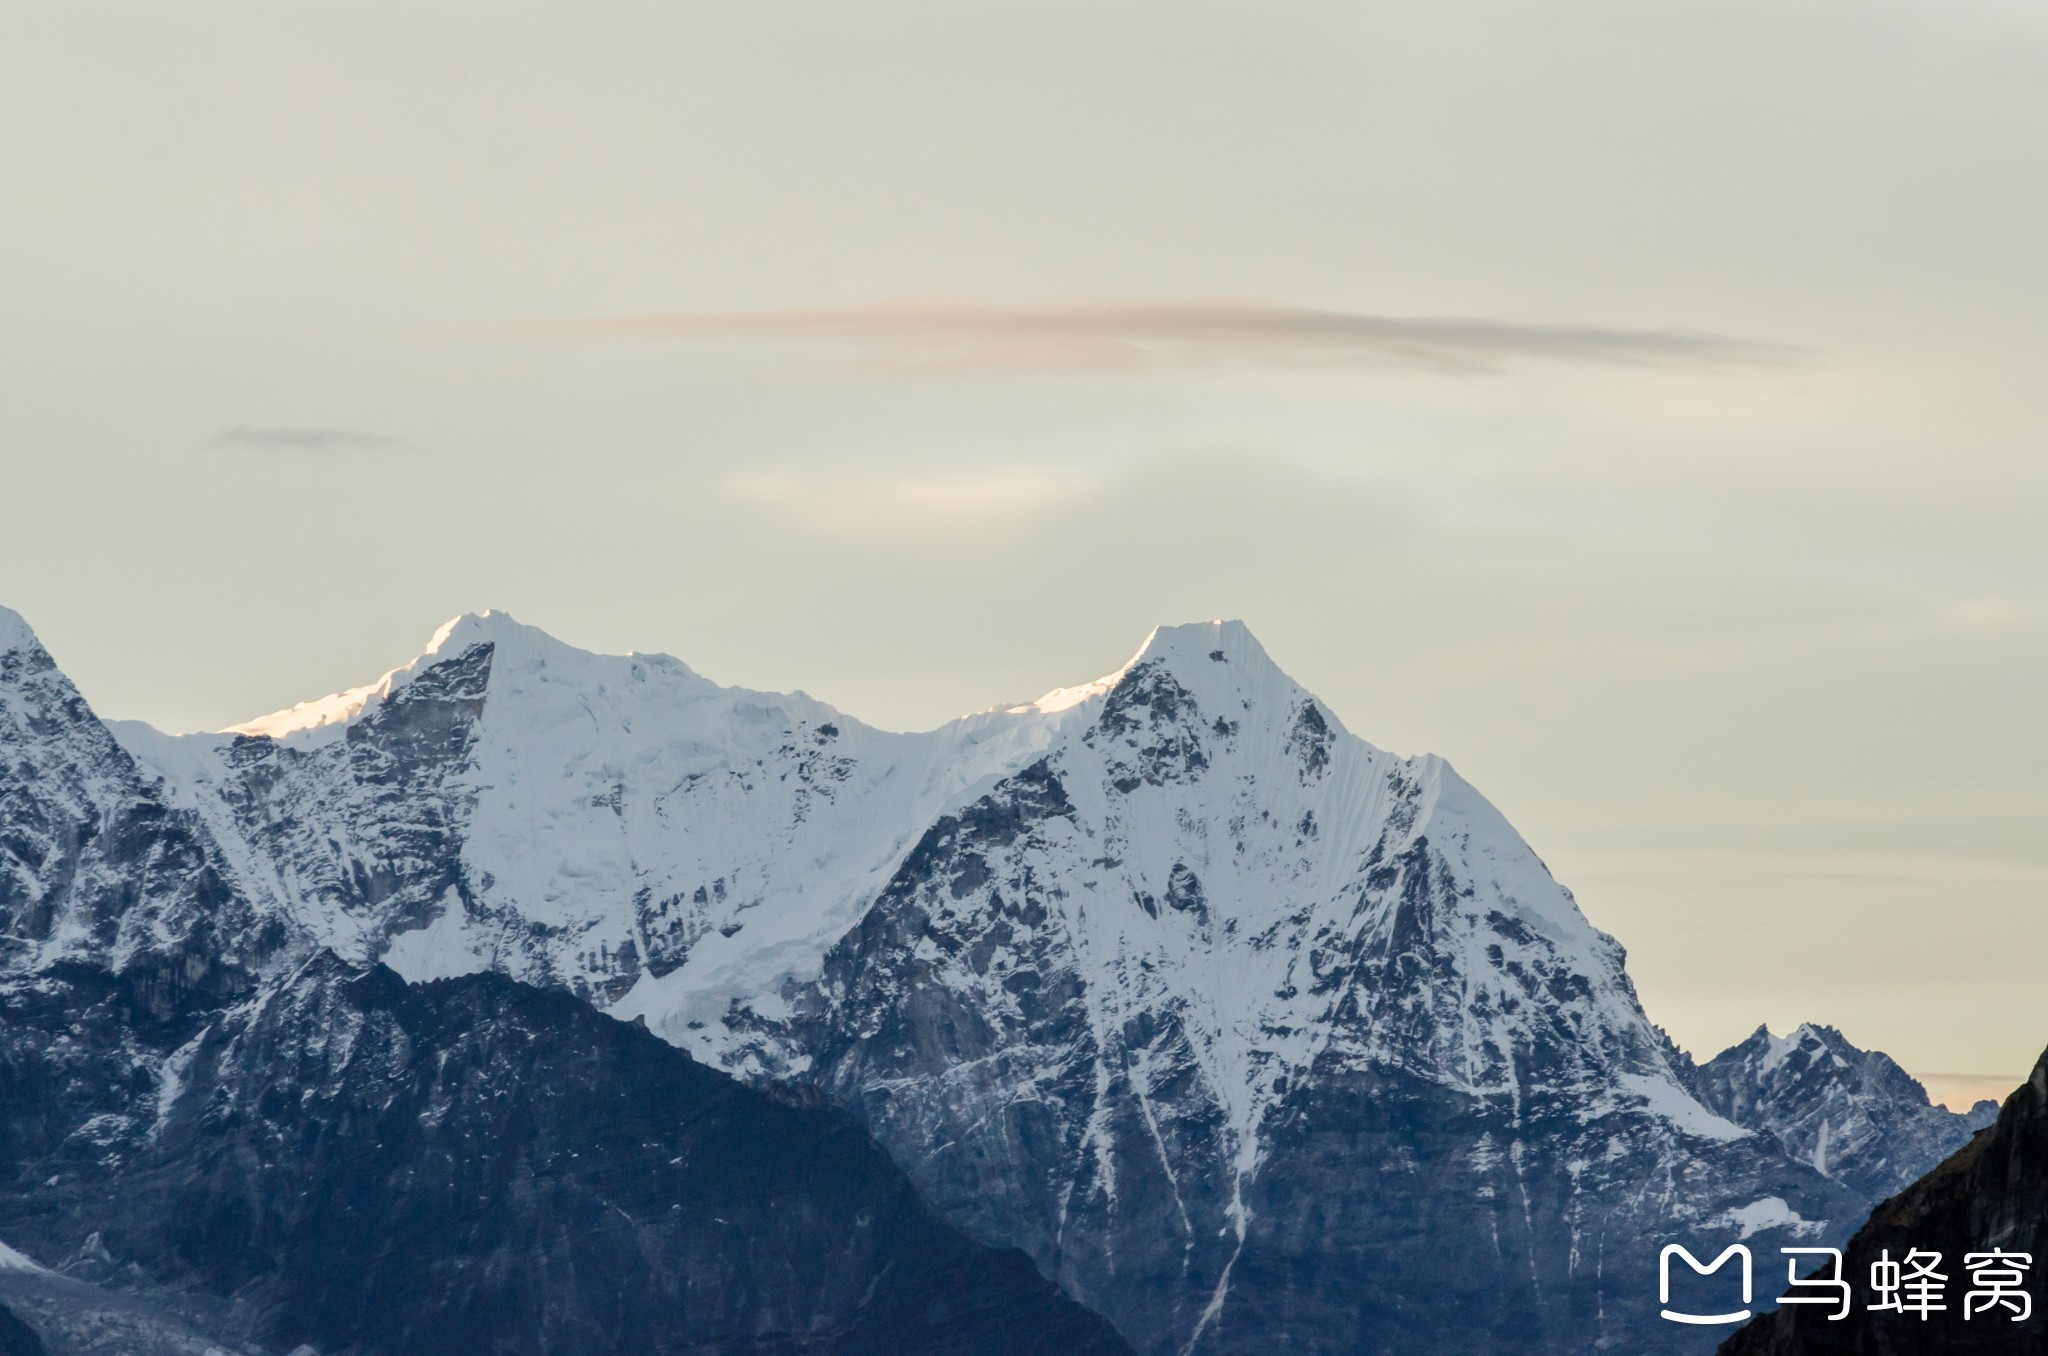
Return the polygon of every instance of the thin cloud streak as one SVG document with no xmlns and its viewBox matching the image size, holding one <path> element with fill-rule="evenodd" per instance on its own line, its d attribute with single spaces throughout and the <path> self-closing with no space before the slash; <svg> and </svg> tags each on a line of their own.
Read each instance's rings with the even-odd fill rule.
<svg viewBox="0 0 2048 1356">
<path fill-rule="evenodd" d="M 1053 472 L 997 472 L 944 479 L 863 480 L 843 477 L 816 479 L 780 474 L 730 476 L 722 487 L 732 500 L 785 513 L 805 527 L 833 538 L 892 539 L 908 535 L 921 538 L 933 533 L 986 532 L 1016 529 L 1047 512 L 1082 504 L 1101 489 L 1098 480 L 1080 474 Z"/>
<path fill-rule="evenodd" d="M 1454 373 L 1493 373 L 1518 360 L 1545 360 L 1618 366 L 1708 369 L 1781 367 L 1799 364 L 1810 355 L 1796 348 L 1695 331 L 1527 324 L 1471 317 L 1399 317 L 1220 298 L 1186 302 L 1089 302 L 1010 306 L 964 300 L 900 301 L 832 308 L 664 314 L 543 322 L 515 332 L 536 337 L 656 337 L 827 342 L 875 349 L 884 363 L 925 367 L 1138 369 L 1209 364 L 1255 364 L 1309 366 L 1398 365 Z"/>
<path fill-rule="evenodd" d="M 238 425 L 223 429 L 201 446 L 200 451 L 245 451 L 271 454 L 325 456 L 397 453 L 419 454 L 424 450 L 410 441 L 393 436 L 361 431 L 292 426 L 254 426 Z"/>
</svg>

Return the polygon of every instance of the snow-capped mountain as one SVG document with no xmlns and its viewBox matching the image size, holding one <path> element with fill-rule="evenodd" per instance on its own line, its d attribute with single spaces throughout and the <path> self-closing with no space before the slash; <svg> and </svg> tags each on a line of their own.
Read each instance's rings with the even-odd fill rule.
<svg viewBox="0 0 2048 1356">
<path fill-rule="evenodd" d="M 1860 1214 L 1862 1198 L 1696 1100 L 1685 1061 L 1642 1014 L 1614 941 L 1595 929 L 1503 818 L 1439 758 L 1397 758 L 1351 735 L 1235 622 L 1163 628 L 1109 677 L 913 736 L 880 732 L 809 699 L 719 687 L 665 656 L 590 656 L 494 613 L 451 622 L 421 657 L 376 683 L 213 735 L 171 738 L 123 725 L 123 744 L 163 779 L 163 797 L 217 836 L 242 893 L 341 955 L 420 979 L 487 969 L 570 990 L 743 1078 L 816 1087 L 860 1116 L 940 1211 L 986 1243 L 1015 1245 L 1148 1352 L 1272 1350 L 1640 1350 L 1654 1325 L 1656 1253 L 1664 1241 L 1813 1240 Z"/>
<path fill-rule="evenodd" d="M 1063 1295 L 1019 1253 L 979 1245 L 936 1215 L 895 1163 L 843 1112 L 750 1088 L 570 996 L 482 973 L 411 987 L 384 966 L 362 969 L 320 945 L 321 903 L 290 894 L 248 843 L 214 833 L 226 806 L 148 775 L 119 747 L 17 617 L 0 612 L 0 1236 L 22 1249 L 0 1248 L 0 1350 L 39 1356 L 317 1353 L 820 1351 L 941 1356 L 1128 1351 L 1109 1324 Z"/>
<path fill-rule="evenodd" d="M 1699 1068 L 1688 1081 L 1701 1102 L 1736 1124 L 1773 1136 L 1791 1156 L 1877 1200 L 1903 1189 L 1961 1146 L 1997 1116 L 1998 1103 L 1986 1100 L 1963 1114 L 1930 1104 L 1924 1087 L 1884 1053 L 1859 1049 L 1832 1027 L 1803 1024 L 1784 1037 L 1773 1036 L 1765 1026 Z"/>
<path fill-rule="evenodd" d="M 494 969 L 613 1003 L 645 975 L 660 979 L 688 967 L 669 991 L 716 1014 L 780 980 L 781 956 L 817 956 L 858 919 L 923 826 L 968 785 L 1012 764 L 1045 731 L 1015 715 L 989 715 L 927 735 L 884 735 L 809 699 L 718 687 L 667 656 L 598 656 L 575 650 L 498 613 L 452 621 L 419 659 L 372 685 L 211 735 L 167 737 L 130 722 L 114 728 L 134 753 L 167 779 L 174 802 L 200 813 L 230 850 L 244 883 L 338 953 L 388 963 L 412 980 Z"/>
</svg>

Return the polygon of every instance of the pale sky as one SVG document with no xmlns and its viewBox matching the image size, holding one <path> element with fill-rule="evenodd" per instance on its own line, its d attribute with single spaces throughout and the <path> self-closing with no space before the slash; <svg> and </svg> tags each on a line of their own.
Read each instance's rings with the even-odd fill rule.
<svg viewBox="0 0 2048 1356">
<path fill-rule="evenodd" d="M 1755 1028 L 1827 1021 L 1922 1073 L 2017 1079 L 2048 1041 L 2048 457 L 2048 9 L 2035 0 L 1488 0 L 1411 3 L 554 4 L 38 5 L 0 2 L 0 602 L 24 612 L 102 713 L 182 729 L 219 726 L 377 676 L 459 611 L 496 606 L 590 649 L 670 651 L 718 681 L 811 692 L 881 726 L 916 728 L 1113 669 L 1155 623 L 1234 615 L 1363 737 L 1403 753 L 1442 752 L 1504 809 L 1599 924 L 1622 940 L 1650 1014 L 1704 1056 Z"/>
</svg>

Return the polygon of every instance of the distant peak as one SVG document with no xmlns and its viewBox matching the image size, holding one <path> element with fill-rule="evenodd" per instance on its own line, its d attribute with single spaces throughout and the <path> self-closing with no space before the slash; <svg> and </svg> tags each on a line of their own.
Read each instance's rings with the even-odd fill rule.
<svg viewBox="0 0 2048 1356">
<path fill-rule="evenodd" d="M 387 672 L 377 681 L 309 701 L 227 728 L 225 733 L 265 736 L 308 746 L 341 737 L 348 726 L 368 714 L 421 673 L 487 643 L 493 647 L 492 669 L 553 673 L 572 683 L 587 677 L 602 682 L 605 666 L 630 663 L 697 683 L 704 682 L 686 664 L 661 654 L 599 655 L 561 642 L 541 629 L 520 622 L 507 612 L 487 609 L 460 614 L 438 628 L 423 652 L 406 665 Z"/>
<path fill-rule="evenodd" d="M 1246 625 L 1237 619 L 1158 626 L 1153 630 L 1127 668 L 1140 662 L 1161 661 L 1172 667 L 1210 662 L 1229 663 L 1267 668 L 1276 667 L 1268 654 Z"/>
<path fill-rule="evenodd" d="M 1773 1035 L 1767 1024 L 1762 1025 L 1746 1040 L 1726 1053 L 1731 1056 L 1743 1051 L 1758 1059 L 1759 1072 L 1769 1074 L 1787 1063 L 1793 1055 L 1816 1050 L 1850 1062 L 1869 1054 L 1856 1046 L 1833 1027 L 1811 1023 L 1801 1023 L 1782 1036 Z M 1810 1053 L 1800 1068 L 1812 1067 L 1819 1055 Z"/>
<path fill-rule="evenodd" d="M 626 659 L 652 665 L 701 682 L 696 672 L 677 658 L 657 652 L 628 651 L 624 656 L 591 651 L 563 642 L 539 627 L 519 622 L 508 612 L 488 609 L 465 613 L 448 621 L 435 634 L 421 659 L 451 658 L 476 645 L 488 643 L 495 647 L 497 663 L 507 665 L 538 664 L 542 666 L 607 663 Z"/>
<path fill-rule="evenodd" d="M 487 609 L 460 614 L 445 623 L 433 634 L 424 653 L 430 655 L 453 654 L 479 643 L 499 641 L 508 637 L 529 635 L 551 639 L 537 629 L 520 623 L 507 612 Z"/>
<path fill-rule="evenodd" d="M 309 700 L 226 728 L 221 732 L 313 744 L 340 737 L 346 727 L 388 696 L 415 671 L 444 656 L 452 657 L 481 642 L 498 642 L 515 633 L 529 633 L 547 640 L 542 634 L 518 623 L 507 613 L 487 610 L 462 614 L 443 624 L 433 635 L 425 652 L 408 665 L 389 671 L 376 681 Z"/>
<path fill-rule="evenodd" d="M 1155 626 L 1134 655 L 1122 667 L 1092 682 L 1055 689 L 1032 703 L 1009 709 L 1016 711 L 1058 712 L 1105 694 L 1141 665 L 1158 664 L 1190 687 L 1206 688 L 1224 685 L 1235 687 L 1274 682 L 1294 687 L 1246 625 L 1236 619 Z"/>
</svg>

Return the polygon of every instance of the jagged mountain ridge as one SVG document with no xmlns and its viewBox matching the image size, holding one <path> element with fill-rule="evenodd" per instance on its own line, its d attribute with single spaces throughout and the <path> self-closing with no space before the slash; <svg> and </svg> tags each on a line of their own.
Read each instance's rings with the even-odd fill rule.
<svg viewBox="0 0 2048 1356">
<path fill-rule="evenodd" d="M 213 839 L 237 897 L 296 936 L 417 980 L 490 968 L 579 994 L 748 1079 L 819 1088 L 860 1116 L 943 1213 L 985 1242 L 1017 1246 L 1148 1350 L 1313 1349 L 1368 1340 L 1393 1349 L 1572 1351 L 1645 1340 L 1657 1244 L 1671 1236 L 1818 1238 L 1862 1212 L 1867 1200 L 1705 1108 L 1688 1090 L 1692 1066 L 1642 1015 L 1614 941 L 1593 929 L 1512 828 L 1440 759 L 1397 759 L 1352 736 L 1235 622 L 1162 629 L 1108 678 L 910 736 L 877 731 L 807 698 L 721 688 L 665 656 L 588 656 L 495 613 L 451 622 L 420 659 L 376 683 L 217 735 L 170 737 L 127 723 L 116 728 L 167 811 Z M 1418 1302 L 1415 1250 L 1470 1253 L 1455 1303 Z"/>
<path fill-rule="evenodd" d="M 1931 1104 L 1922 1085 L 1884 1053 L 1859 1049 L 1832 1027 L 1803 1024 L 1784 1037 L 1773 1036 L 1765 1026 L 1692 1072 L 1687 1083 L 1705 1106 L 1739 1125 L 1774 1136 L 1790 1155 L 1877 1201 L 1902 1189 L 1960 1147 L 1997 1115 L 1998 1103 L 1986 1099 L 1964 1114 Z"/>
<path fill-rule="evenodd" d="M 842 1113 L 757 1092 L 573 998 L 486 973 L 420 986 L 337 959 L 279 903 L 241 890 L 248 855 L 222 852 L 204 815 L 130 760 L 13 614 L 0 613 L 0 939 L 0 1235 L 59 1268 L 57 1276 L 0 1263 L 0 1337 L 23 1351 L 161 1356 L 215 1348 L 284 1351 L 306 1337 L 327 1353 L 629 1351 L 951 1353 L 1127 1350 L 1108 1325 L 1063 1296 L 1019 1253 L 987 1250 L 936 1218 L 885 1154 Z"/>
<path fill-rule="evenodd" d="M 1608 1003 L 1587 1012 L 1600 1030 L 1656 1049 L 1643 1071 L 1675 1086 L 1662 1041 L 1642 1025 L 1614 942 L 1591 928 L 1510 827 L 1438 758 L 1396 759 L 1347 734 L 1328 710 L 1282 675 L 1239 623 L 1161 629 L 1122 671 L 1039 703 L 980 714 L 924 735 L 886 735 L 809 699 L 717 688 L 665 656 L 586 656 L 496 613 L 452 622 L 420 661 L 387 677 L 344 721 L 292 729 L 277 716 L 248 724 L 284 735 L 160 738 L 123 726 L 118 733 L 199 809 L 226 800 L 259 875 L 272 873 L 324 943 L 418 978 L 490 967 L 591 995 L 725 1065 L 768 1065 L 802 1056 L 733 1030 L 732 1009 L 804 977 L 878 898 L 932 823 L 1035 764 L 1085 759 L 1103 791 L 1089 818 L 1105 824 L 1086 890 L 1126 892 L 1183 969 L 1210 956 L 1272 899 L 1345 888 L 1347 873 L 1329 865 L 1363 856 L 1376 826 L 1412 843 L 1439 814 L 1467 841 L 1480 817 L 1480 851 L 1514 876 L 1501 898 Z M 1289 979 L 1306 957 L 1266 927 L 1202 979 L 1237 983 L 1209 994 L 1210 1006 L 1260 1005 L 1246 1029 L 1299 1028 L 1320 1004 Z M 1471 1091 L 1498 1081 L 1498 1063 L 1458 1025 L 1422 1057 L 1436 1075 Z M 1217 858 L 1204 884 L 1187 841 L 1241 821 L 1231 851 L 1251 864 Z M 1234 972 L 1263 955 L 1272 973 L 1238 984 Z"/>
<path fill-rule="evenodd" d="M 718 688 L 671 659 L 587 656 L 496 614 L 452 622 L 419 661 L 370 686 L 220 735 L 171 739 L 123 726 L 127 746 L 165 775 L 170 796 L 230 838 L 238 867 L 330 946 L 418 978 L 490 967 L 574 991 L 747 1078 L 817 1086 L 859 1115 L 941 1210 L 984 1242 L 1016 1245 L 1148 1351 L 1318 1349 L 1338 1341 L 1556 1351 L 1641 1343 L 1650 1311 L 1641 1277 L 1663 1235 L 1812 1238 L 1861 1208 L 1857 1197 L 1704 1108 L 1686 1088 L 1684 1060 L 1641 1013 L 1615 942 L 1597 931 L 1498 813 L 1438 758 L 1398 759 L 1354 737 L 1233 622 L 1161 629 L 1110 677 L 918 735 L 887 735 L 808 699 Z M 1456 1305 L 1428 1306 L 1404 1293 L 1405 1240 L 1473 1255 Z"/>
<path fill-rule="evenodd" d="M 472 614 L 445 626 L 421 658 L 370 686 L 214 735 L 168 737 L 126 721 L 115 732 L 218 832 L 253 893 L 269 896 L 339 954 L 386 961 L 414 980 L 491 968 L 612 1002 L 645 974 L 664 976 L 687 964 L 711 1014 L 767 982 L 749 972 L 720 984 L 720 967 L 781 948 L 820 951 L 849 926 L 927 819 L 965 783 L 1008 763 L 1037 732 L 998 713 L 923 736 L 885 735 L 807 698 L 717 687 L 669 657 L 587 655 L 499 614 Z"/>
</svg>

